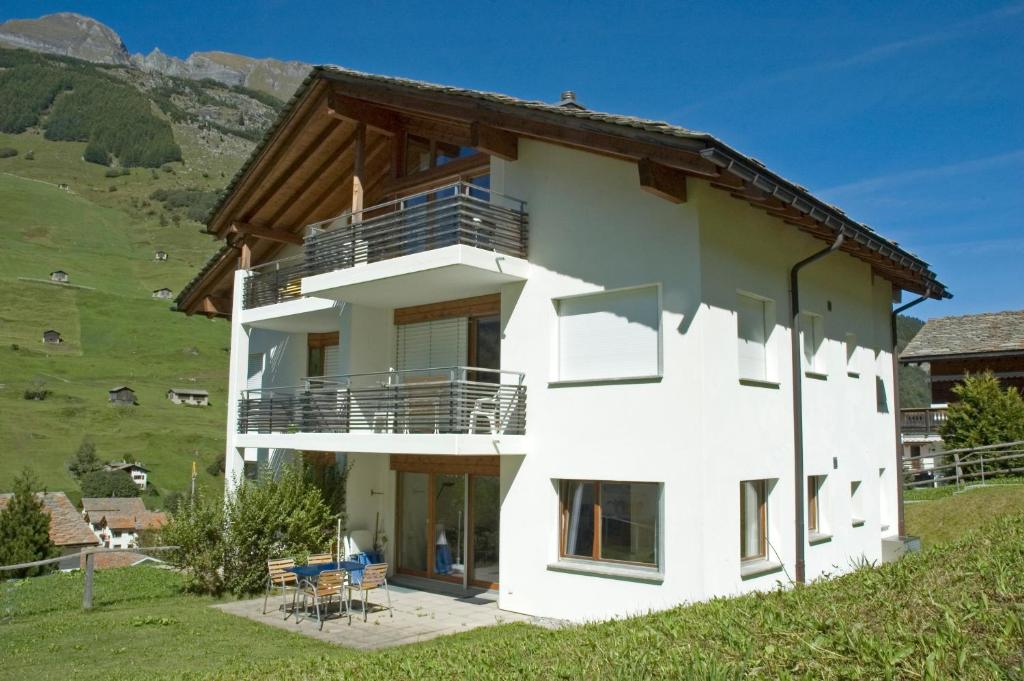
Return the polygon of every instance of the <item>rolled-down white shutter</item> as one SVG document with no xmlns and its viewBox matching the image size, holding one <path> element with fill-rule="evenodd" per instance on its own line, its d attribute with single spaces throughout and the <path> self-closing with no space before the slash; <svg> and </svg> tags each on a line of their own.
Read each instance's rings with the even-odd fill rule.
<svg viewBox="0 0 1024 681">
<path fill-rule="evenodd" d="M 558 300 L 559 328 L 559 380 L 594 380 L 654 376 L 660 373 L 660 351 L 659 347 L 660 315 L 658 287 L 651 286 L 640 288 L 606 292 Z"/>
<path fill-rule="evenodd" d="M 339 345 L 332 345 L 324 347 L 324 376 L 337 376 L 341 374 L 340 355 Z"/>
<path fill-rule="evenodd" d="M 740 378 L 765 380 L 767 375 L 767 361 L 766 346 L 767 336 L 766 303 L 762 300 L 743 294 L 738 294 L 737 301 L 738 368 Z"/>
<path fill-rule="evenodd" d="M 398 370 L 417 370 L 458 366 L 465 366 L 467 362 L 468 348 L 468 319 L 464 317 L 401 325 L 397 327 L 396 342 L 396 358 L 395 365 Z"/>
<path fill-rule="evenodd" d="M 246 389 L 251 390 L 262 388 L 262 379 L 264 367 L 264 353 L 250 353 L 248 357 Z"/>
</svg>

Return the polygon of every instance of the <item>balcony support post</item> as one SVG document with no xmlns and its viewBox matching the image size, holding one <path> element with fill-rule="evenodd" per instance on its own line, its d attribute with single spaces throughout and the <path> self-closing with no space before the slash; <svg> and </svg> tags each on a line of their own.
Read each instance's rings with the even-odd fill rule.
<svg viewBox="0 0 1024 681">
<path fill-rule="evenodd" d="M 359 221 L 363 218 L 360 213 L 364 208 L 365 180 L 366 134 L 366 123 L 359 122 L 355 132 L 355 142 L 351 209 L 353 222 Z"/>
</svg>

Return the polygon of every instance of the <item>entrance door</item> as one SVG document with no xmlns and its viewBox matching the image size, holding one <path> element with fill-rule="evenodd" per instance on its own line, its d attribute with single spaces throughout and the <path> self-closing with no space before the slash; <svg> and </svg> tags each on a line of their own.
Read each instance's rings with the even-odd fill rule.
<svg viewBox="0 0 1024 681">
<path fill-rule="evenodd" d="M 497 588 L 500 499 L 498 475 L 451 473 L 426 473 L 398 471 L 398 572 L 468 585 Z"/>
</svg>

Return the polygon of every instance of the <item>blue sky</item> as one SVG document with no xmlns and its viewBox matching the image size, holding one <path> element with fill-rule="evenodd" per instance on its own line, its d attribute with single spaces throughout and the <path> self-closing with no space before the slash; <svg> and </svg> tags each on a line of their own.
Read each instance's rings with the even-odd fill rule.
<svg viewBox="0 0 1024 681">
<path fill-rule="evenodd" d="M 1021 271 L 1024 260 L 1024 2 L 688 3 L 559 2 L 548 5 L 479 0 L 475 3 L 250 1 L 245 3 L 178 2 L 63 2 L 6 0 L 0 10 L 1 19 L 69 10 L 92 16 L 116 29 L 132 53 L 157 48 L 177 56 L 212 49 L 343 66 L 553 101 L 563 89 L 574 89 L 587 107 L 660 119 L 712 133 L 822 196 L 929 261 L 956 296 L 952 301 L 922 304 L 914 313 L 926 317 L 1024 307 Z"/>
</svg>

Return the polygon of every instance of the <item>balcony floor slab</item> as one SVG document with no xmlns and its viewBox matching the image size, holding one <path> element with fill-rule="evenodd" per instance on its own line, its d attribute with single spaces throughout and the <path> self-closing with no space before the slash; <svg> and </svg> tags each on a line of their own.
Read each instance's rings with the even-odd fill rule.
<svg viewBox="0 0 1024 681">
<path fill-rule="evenodd" d="M 235 439 L 235 446 L 249 448 L 285 449 L 309 451 L 327 451 L 353 453 L 407 454 L 422 455 L 524 455 L 528 449 L 525 435 L 462 434 L 435 434 L 425 433 L 403 434 L 359 432 L 355 433 L 292 433 L 238 434 Z"/>
<path fill-rule="evenodd" d="M 528 279 L 530 265 L 526 260 L 465 245 L 454 245 L 307 277 L 302 280 L 302 294 L 376 307 L 403 307 L 481 295 L 496 292 L 501 285 Z"/>
<path fill-rule="evenodd" d="M 315 297 L 305 297 L 239 311 L 239 317 L 242 324 L 249 327 L 291 332 L 320 332 L 338 330 L 340 310 L 342 306 L 339 301 Z"/>
</svg>

